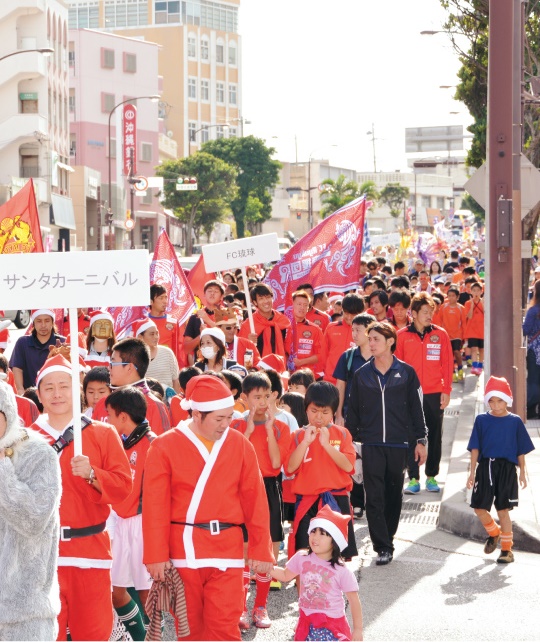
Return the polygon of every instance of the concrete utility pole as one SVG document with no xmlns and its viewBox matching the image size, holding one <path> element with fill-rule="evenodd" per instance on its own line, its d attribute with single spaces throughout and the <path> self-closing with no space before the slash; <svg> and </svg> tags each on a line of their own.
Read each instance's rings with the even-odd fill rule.
<svg viewBox="0 0 540 642">
<path fill-rule="evenodd" d="M 515 191 L 513 164 L 514 104 L 514 61 L 515 57 L 514 38 L 519 37 L 520 21 L 515 26 L 514 13 L 514 3 L 507 0 L 490 0 L 489 7 L 488 94 L 488 137 L 487 141 L 488 201 L 486 234 L 487 256 L 485 313 L 486 317 L 486 340 L 487 374 L 507 377 L 515 396 L 521 388 L 518 373 L 519 361 L 516 357 L 521 344 L 516 344 L 521 328 L 521 301 L 519 293 L 515 291 L 515 283 L 520 282 L 521 266 L 521 226 L 513 225 L 514 216 L 520 221 L 519 182 Z M 511 202 L 513 194 L 517 197 L 518 203 Z"/>
</svg>

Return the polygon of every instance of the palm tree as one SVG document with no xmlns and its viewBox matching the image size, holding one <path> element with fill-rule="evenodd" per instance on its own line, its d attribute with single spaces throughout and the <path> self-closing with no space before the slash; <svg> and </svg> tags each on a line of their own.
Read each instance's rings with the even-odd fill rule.
<svg viewBox="0 0 540 642">
<path fill-rule="evenodd" d="M 371 208 L 375 206 L 380 197 L 380 194 L 376 187 L 375 182 L 369 180 L 363 182 L 358 189 L 358 196 L 365 195 L 368 203 L 372 202 L 371 203 Z"/>
<path fill-rule="evenodd" d="M 323 219 L 327 216 L 333 213 L 357 197 L 359 187 L 355 181 L 347 181 L 345 176 L 342 173 L 337 180 L 329 179 L 325 179 L 321 184 L 321 200 L 323 204 L 320 214 Z"/>
</svg>

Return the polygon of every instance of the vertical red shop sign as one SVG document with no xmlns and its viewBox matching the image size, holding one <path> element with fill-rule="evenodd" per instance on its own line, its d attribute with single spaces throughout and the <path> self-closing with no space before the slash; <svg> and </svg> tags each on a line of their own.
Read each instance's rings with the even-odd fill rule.
<svg viewBox="0 0 540 642">
<path fill-rule="evenodd" d="M 123 110 L 123 158 L 124 176 L 132 175 L 136 174 L 136 115 L 137 111 L 135 106 L 131 104 L 125 104 Z M 131 166 L 133 161 L 133 169 Z"/>
</svg>

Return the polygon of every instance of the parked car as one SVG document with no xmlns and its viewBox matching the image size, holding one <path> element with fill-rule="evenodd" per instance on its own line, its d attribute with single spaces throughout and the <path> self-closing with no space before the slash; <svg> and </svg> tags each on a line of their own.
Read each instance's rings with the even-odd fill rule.
<svg viewBox="0 0 540 642">
<path fill-rule="evenodd" d="M 293 245 L 289 239 L 285 238 L 278 238 L 279 251 L 281 256 L 281 257 L 285 256 L 292 247 Z"/>
<path fill-rule="evenodd" d="M 6 310 L 4 313 L 5 318 L 11 320 L 15 324 L 17 328 L 22 329 L 26 328 L 29 325 L 31 317 L 31 310 Z"/>
</svg>

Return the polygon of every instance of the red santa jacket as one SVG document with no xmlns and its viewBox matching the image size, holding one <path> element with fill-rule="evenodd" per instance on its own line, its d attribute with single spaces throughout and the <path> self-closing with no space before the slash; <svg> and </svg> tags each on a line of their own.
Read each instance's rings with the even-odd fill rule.
<svg viewBox="0 0 540 642">
<path fill-rule="evenodd" d="M 428 327 L 423 337 L 419 335 L 413 324 L 397 332 L 397 345 L 395 353 L 396 357 L 412 366 L 415 370 L 418 377 L 424 394 L 439 393 L 451 394 L 452 386 L 452 378 L 454 359 L 450 340 L 446 331 L 437 325 L 432 325 Z"/>
<path fill-rule="evenodd" d="M 219 522 L 233 524 L 245 524 L 249 534 L 248 558 L 263 561 L 272 561 L 273 557 L 269 525 L 269 511 L 265 489 L 254 448 L 240 432 L 228 428 L 221 439 L 213 443 L 211 453 L 189 427 L 188 423 L 184 422 L 177 427 L 154 440 L 150 448 L 145 467 L 143 486 L 143 527 L 144 549 L 143 563 L 147 564 L 171 560 L 176 567 L 199 568 L 211 567 L 222 569 L 244 567 L 242 530 L 235 526 L 213 534 L 208 530 L 173 522 L 184 522 L 189 524 Z"/>
<path fill-rule="evenodd" d="M 60 520 L 61 528 L 81 528 L 99 525 L 106 521 L 110 513 L 110 505 L 124 500 L 132 490 L 132 478 L 129 463 L 120 439 L 115 429 L 111 426 L 97 422 L 93 422 L 82 431 L 82 454 L 88 457 L 101 487 L 101 494 L 82 478 L 72 474 L 71 461 L 74 455 L 74 446 L 73 441 L 59 453 L 62 482 L 62 496 L 60 506 Z M 105 530 L 97 534 L 63 541 L 61 532 L 58 565 L 82 568 L 110 568 L 112 560 L 109 533 Z M 41 415 L 31 427 L 44 436 L 52 445 L 61 434 L 47 423 L 48 415 Z"/>
<path fill-rule="evenodd" d="M 40 413 L 38 408 L 34 402 L 30 399 L 17 395 L 15 395 L 17 405 L 18 415 L 22 422 L 25 427 L 30 427 L 38 418 Z"/>
</svg>

